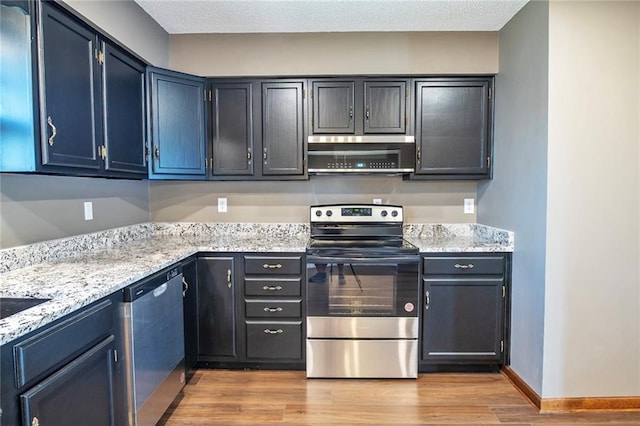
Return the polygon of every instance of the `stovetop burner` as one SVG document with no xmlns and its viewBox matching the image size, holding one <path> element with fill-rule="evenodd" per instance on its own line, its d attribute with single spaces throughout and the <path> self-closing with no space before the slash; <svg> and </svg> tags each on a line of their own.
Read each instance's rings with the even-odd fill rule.
<svg viewBox="0 0 640 426">
<path fill-rule="evenodd" d="M 418 254 L 419 250 L 416 246 L 403 239 L 403 207 L 393 205 L 355 204 L 333 204 L 329 205 L 312 206 L 310 215 L 311 229 L 311 237 L 307 249 L 307 254 L 325 256 L 338 256 L 361 257 L 403 255 L 408 254 Z"/>
</svg>

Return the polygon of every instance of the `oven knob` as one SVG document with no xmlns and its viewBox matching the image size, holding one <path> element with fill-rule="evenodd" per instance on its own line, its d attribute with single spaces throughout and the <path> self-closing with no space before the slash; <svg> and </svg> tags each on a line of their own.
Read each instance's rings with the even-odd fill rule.
<svg viewBox="0 0 640 426">
<path fill-rule="evenodd" d="M 331 217 L 333 213 L 332 212 L 331 210 L 327 210 L 326 213 L 327 216 L 330 217 Z"/>
<path fill-rule="evenodd" d="M 322 212 L 319 210 L 316 210 L 315 214 L 318 218 L 319 217 L 322 215 Z"/>
<path fill-rule="evenodd" d="M 397 217 L 398 215 L 398 211 L 394 210 L 393 212 L 392 210 L 392 215 L 393 217 Z"/>
<path fill-rule="evenodd" d="M 381 215 L 382 217 L 386 217 L 388 213 L 387 212 L 386 210 L 382 210 L 381 213 Z"/>
</svg>

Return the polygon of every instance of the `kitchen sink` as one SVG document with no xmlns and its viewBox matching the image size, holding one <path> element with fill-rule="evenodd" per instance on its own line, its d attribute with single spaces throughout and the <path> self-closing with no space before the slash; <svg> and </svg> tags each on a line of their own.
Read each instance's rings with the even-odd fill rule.
<svg viewBox="0 0 640 426">
<path fill-rule="evenodd" d="M 17 313 L 50 300 L 51 299 L 26 298 L 22 298 L 0 297 L 0 319 L 2 319 Z"/>
</svg>

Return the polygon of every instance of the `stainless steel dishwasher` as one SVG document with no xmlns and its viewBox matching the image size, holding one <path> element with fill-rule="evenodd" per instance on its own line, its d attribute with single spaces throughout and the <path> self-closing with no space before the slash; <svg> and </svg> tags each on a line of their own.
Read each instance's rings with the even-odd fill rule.
<svg viewBox="0 0 640 426">
<path fill-rule="evenodd" d="M 183 310 L 183 280 L 181 267 L 172 267 L 124 289 L 124 295 L 121 313 L 124 326 L 124 342 L 128 416 L 128 425 L 155 425 L 185 384 Z"/>
</svg>

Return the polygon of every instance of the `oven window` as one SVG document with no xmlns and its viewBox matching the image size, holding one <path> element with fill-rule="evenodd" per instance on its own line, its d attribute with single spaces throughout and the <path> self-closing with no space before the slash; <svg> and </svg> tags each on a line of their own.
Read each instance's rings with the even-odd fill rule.
<svg viewBox="0 0 640 426">
<path fill-rule="evenodd" d="M 307 289 L 308 315 L 315 316 L 377 316 L 382 317 L 417 316 L 418 284 L 418 264 L 404 264 L 386 263 L 380 264 L 372 261 L 354 263 L 320 262 L 307 264 L 307 276 L 308 280 Z"/>
</svg>

